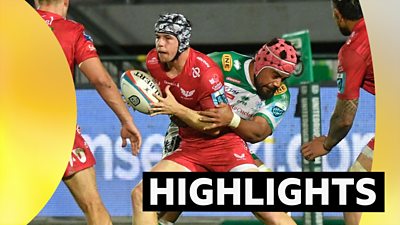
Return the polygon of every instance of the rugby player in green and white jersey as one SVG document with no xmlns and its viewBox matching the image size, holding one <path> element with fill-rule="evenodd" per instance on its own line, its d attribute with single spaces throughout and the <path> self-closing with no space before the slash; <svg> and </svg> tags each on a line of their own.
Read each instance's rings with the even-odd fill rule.
<svg viewBox="0 0 400 225">
<path fill-rule="evenodd" d="M 183 107 L 167 94 L 167 98 L 160 98 L 160 103 L 157 104 L 157 112 L 151 115 L 162 114 L 175 115 L 179 111 L 183 112 L 188 117 L 195 118 L 202 122 L 208 122 L 210 125 L 204 129 L 212 129 L 224 127 L 228 127 L 236 133 L 244 140 L 251 143 L 256 143 L 262 141 L 273 133 L 274 130 L 280 122 L 288 108 L 290 101 L 290 93 L 284 81 L 294 72 L 300 60 L 297 52 L 290 42 L 281 39 L 275 38 L 260 48 L 254 58 L 250 56 L 243 55 L 232 51 L 228 52 L 215 52 L 208 55 L 218 64 L 224 74 L 225 86 L 225 92 L 229 105 L 225 104 L 220 104 L 215 108 L 207 111 L 195 112 Z M 172 121 L 165 136 L 163 152 L 163 157 L 171 153 L 178 148 L 180 141 L 178 134 L 178 126 Z M 159 212 L 159 225 L 172 225 L 177 219 L 181 212 Z M 276 213 L 263 212 L 255 215 L 266 224 L 281 224 L 279 217 Z M 252 153 L 254 159 L 260 171 L 266 171 L 270 170 L 264 164 L 256 155 Z M 179 121 L 174 120 L 174 116 L 170 118 L 179 124 Z M 212 78 L 209 82 L 213 83 Z"/>
<path fill-rule="evenodd" d="M 254 59 L 253 57 L 241 54 L 232 51 L 226 52 L 215 52 L 208 55 L 221 69 L 224 75 L 225 85 L 225 93 L 230 106 L 222 104 L 209 111 L 198 112 L 202 117 L 199 119 L 204 122 L 209 122 L 210 126 L 204 129 L 210 129 L 227 126 L 231 128 L 246 141 L 252 143 L 256 143 L 262 141 L 273 133 L 274 130 L 282 119 L 290 103 L 290 93 L 284 81 L 294 70 L 298 60 L 295 50 L 291 44 L 283 40 L 275 38 L 260 49 Z M 164 143 L 163 156 L 170 154 L 179 146 L 178 127 L 172 122 L 168 129 Z M 269 170 L 264 165 L 262 161 L 253 153 L 252 154 L 261 171 Z M 235 118 L 237 125 L 233 124 L 229 125 Z M 274 47 L 279 49 L 272 49 L 269 47 Z"/>
</svg>

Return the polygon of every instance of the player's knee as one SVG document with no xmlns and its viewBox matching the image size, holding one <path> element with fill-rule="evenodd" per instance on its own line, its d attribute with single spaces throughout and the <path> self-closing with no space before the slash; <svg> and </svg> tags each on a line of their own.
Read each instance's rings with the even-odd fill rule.
<svg viewBox="0 0 400 225">
<path fill-rule="evenodd" d="M 284 225 L 281 223 L 285 223 L 287 220 L 286 218 L 288 217 L 289 217 L 286 213 L 280 212 L 260 212 L 256 213 L 256 216 L 266 224 L 271 225 Z M 282 217 L 287 217 L 285 218 L 284 218 Z"/>
<path fill-rule="evenodd" d="M 101 197 L 89 197 L 91 198 L 86 198 L 80 202 L 78 202 L 78 204 L 82 210 L 86 215 L 93 215 L 101 213 L 106 212 L 105 206 L 100 198 Z"/>
<path fill-rule="evenodd" d="M 139 184 L 133 189 L 131 193 L 131 197 L 133 205 L 140 205 L 142 202 L 142 196 L 143 190 L 142 183 Z"/>
</svg>

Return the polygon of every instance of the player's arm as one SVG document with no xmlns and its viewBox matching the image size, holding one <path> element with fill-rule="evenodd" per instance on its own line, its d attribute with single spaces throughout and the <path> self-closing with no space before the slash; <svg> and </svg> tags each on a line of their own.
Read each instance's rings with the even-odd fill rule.
<svg viewBox="0 0 400 225">
<path fill-rule="evenodd" d="M 270 126 L 267 121 L 263 118 L 259 116 L 255 116 L 250 119 L 252 120 L 247 120 L 241 119 L 238 127 L 233 129 L 236 134 L 237 134 L 244 140 L 251 143 L 255 143 L 259 142 L 263 140 L 272 134 L 272 130 Z"/>
<path fill-rule="evenodd" d="M 339 94 L 338 92 L 337 100 L 334 112 L 331 117 L 329 131 L 327 136 L 321 136 L 313 139 L 313 140 L 302 145 L 301 150 L 304 157 L 309 160 L 313 160 L 317 157 L 328 154 L 333 147 L 337 145 L 340 141 L 346 137 L 351 128 L 358 108 L 359 90 L 361 86 L 364 76 L 366 70 L 366 66 L 362 56 L 358 55 L 354 50 L 349 49 L 342 52 L 342 61 L 343 72 L 339 75 L 343 76 L 340 78 L 338 75 Z"/>
<path fill-rule="evenodd" d="M 358 99 L 350 100 L 345 100 L 337 99 L 337 100 L 334 112 L 331 117 L 330 122 L 330 126 L 328 134 L 325 140 L 323 145 L 326 150 L 330 150 L 335 146 L 343 139 L 344 139 L 352 127 L 353 122 L 358 108 Z"/>
<path fill-rule="evenodd" d="M 342 82 L 338 82 L 339 88 L 335 109 L 331 117 L 329 131 L 327 136 L 323 144 L 324 149 L 329 151 L 343 139 L 346 137 L 351 128 L 357 111 L 359 99 L 359 91 L 363 81 L 366 70 L 366 65 L 364 61 L 364 58 L 355 51 L 351 49 L 345 49 L 341 54 L 343 59 L 341 59 L 343 71 L 338 78 Z"/>
<path fill-rule="evenodd" d="M 173 95 L 170 91 L 170 86 L 167 86 L 165 90 L 166 95 L 165 98 L 157 95 L 153 95 L 160 101 L 157 103 L 152 103 L 150 111 L 152 117 L 153 116 L 161 114 L 171 115 L 176 117 L 190 127 L 191 127 L 204 133 L 214 136 L 220 133 L 220 129 L 211 129 L 205 130 L 204 128 L 210 124 L 200 121 L 200 116 L 197 111 L 191 109 L 177 102 Z"/>
<path fill-rule="evenodd" d="M 79 64 L 79 69 L 83 72 L 90 82 L 96 89 L 100 95 L 117 116 L 121 123 L 122 127 L 121 131 L 121 135 L 123 142 L 123 147 L 126 146 L 126 138 L 130 139 L 132 147 L 132 153 L 136 156 L 141 145 L 141 137 L 140 133 L 133 122 L 133 119 L 121 97 L 121 96 L 114 82 L 106 70 L 98 57 L 93 57 L 85 60 Z"/>
<path fill-rule="evenodd" d="M 207 111 L 198 112 L 201 116 L 199 121 L 207 122 L 208 126 L 204 129 L 214 129 L 220 127 L 229 127 L 244 140 L 248 142 L 255 143 L 259 142 L 271 135 L 273 130 L 269 124 L 266 119 L 260 116 L 255 116 L 248 120 L 244 120 L 237 116 L 236 119 L 236 123 L 231 123 L 234 119 L 234 115 L 229 105 L 225 104 L 220 104 L 214 109 Z"/>
</svg>

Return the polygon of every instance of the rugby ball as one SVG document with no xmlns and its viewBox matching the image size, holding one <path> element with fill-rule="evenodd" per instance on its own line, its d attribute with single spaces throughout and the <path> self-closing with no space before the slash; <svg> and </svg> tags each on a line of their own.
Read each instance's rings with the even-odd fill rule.
<svg viewBox="0 0 400 225">
<path fill-rule="evenodd" d="M 159 101 L 152 95 L 155 94 L 161 96 L 161 92 L 159 87 L 156 81 L 148 74 L 142 71 L 138 70 L 129 70 L 124 72 L 121 76 L 120 83 L 121 91 L 127 103 L 131 106 L 136 110 L 145 114 L 149 114 L 150 103 L 151 104 Z"/>
</svg>

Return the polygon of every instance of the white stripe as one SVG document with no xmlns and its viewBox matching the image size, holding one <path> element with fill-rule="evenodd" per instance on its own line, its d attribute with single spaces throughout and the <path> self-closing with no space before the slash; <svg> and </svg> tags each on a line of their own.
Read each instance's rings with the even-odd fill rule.
<svg viewBox="0 0 400 225">
<path fill-rule="evenodd" d="M 361 155 L 362 154 L 371 159 L 373 159 L 373 152 L 374 152 L 367 144 L 362 151 Z"/>
<path fill-rule="evenodd" d="M 273 53 L 268 47 L 269 46 L 265 46 L 270 53 L 276 58 L 282 61 L 292 65 L 297 65 L 295 63 L 282 59 L 278 56 Z"/>
<path fill-rule="evenodd" d="M 257 166 L 253 164 L 244 164 L 237 166 L 231 169 L 229 172 L 242 172 L 249 169 L 254 169 L 258 170 Z"/>
</svg>

